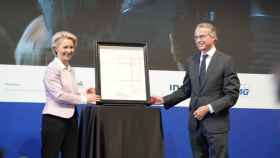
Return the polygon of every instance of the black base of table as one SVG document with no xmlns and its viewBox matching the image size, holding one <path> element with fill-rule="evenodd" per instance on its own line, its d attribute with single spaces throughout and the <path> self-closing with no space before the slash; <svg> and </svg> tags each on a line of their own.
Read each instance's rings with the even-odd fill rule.
<svg viewBox="0 0 280 158">
<path fill-rule="evenodd" d="M 141 106 L 98 106 L 96 107 L 86 107 L 82 109 L 80 127 L 80 157 L 83 158 L 163 158 L 164 153 L 163 136 L 161 122 L 161 113 L 159 108 L 148 108 Z"/>
</svg>

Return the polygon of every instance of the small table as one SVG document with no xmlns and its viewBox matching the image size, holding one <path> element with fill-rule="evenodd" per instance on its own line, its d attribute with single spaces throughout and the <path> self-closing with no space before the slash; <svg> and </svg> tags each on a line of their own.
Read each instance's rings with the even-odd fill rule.
<svg viewBox="0 0 280 158">
<path fill-rule="evenodd" d="M 164 158 L 163 132 L 161 122 L 161 113 L 159 108 L 153 108 L 141 106 L 98 106 L 94 107 L 86 107 L 81 110 L 80 131 L 80 157 L 83 158 Z"/>
</svg>

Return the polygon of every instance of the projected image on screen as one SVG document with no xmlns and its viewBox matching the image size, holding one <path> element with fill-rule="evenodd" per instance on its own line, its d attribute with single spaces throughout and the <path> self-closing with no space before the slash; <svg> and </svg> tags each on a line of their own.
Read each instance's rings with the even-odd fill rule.
<svg viewBox="0 0 280 158">
<path fill-rule="evenodd" d="M 216 0 L 209 1 L 199 0 L 91 0 L 26 0 L 22 1 L 10 0 L 4 0 L 0 8 L 2 12 L 0 16 L 1 21 L 0 26 L 0 34 L 1 40 L 0 44 L 1 52 L 0 64 L 39 65 L 47 65 L 53 57 L 50 47 L 50 39 L 53 33 L 57 31 L 64 30 L 70 31 L 77 35 L 79 39 L 76 54 L 71 64 L 74 66 L 89 67 L 95 67 L 94 59 L 95 41 L 131 42 L 136 43 L 147 43 L 148 47 L 148 54 L 149 68 L 155 70 L 183 70 L 187 57 L 197 52 L 194 43 L 193 36 L 193 32 L 197 23 L 204 21 L 212 22 L 218 28 L 218 39 L 217 48 L 234 57 L 237 66 L 238 72 L 251 73 L 270 73 L 273 67 L 279 60 L 280 23 L 280 14 L 278 0 L 260 0 L 250 1 L 238 0 L 234 1 L 226 0 L 222 1 Z"/>
</svg>

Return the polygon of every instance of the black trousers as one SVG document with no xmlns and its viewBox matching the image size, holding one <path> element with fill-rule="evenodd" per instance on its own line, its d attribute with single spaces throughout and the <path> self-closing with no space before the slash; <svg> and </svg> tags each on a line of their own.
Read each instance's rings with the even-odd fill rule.
<svg viewBox="0 0 280 158">
<path fill-rule="evenodd" d="M 191 146 L 192 150 L 193 158 L 228 158 L 228 132 L 220 133 L 210 133 L 203 129 L 203 127 L 200 127 L 194 130 L 192 129 L 189 130 Z"/>
<path fill-rule="evenodd" d="M 78 130 L 78 126 L 77 115 L 76 112 L 72 118 L 66 119 L 51 115 L 45 113 L 42 117 L 42 129 L 41 133 L 42 147 L 42 158 L 58 158 L 60 152 L 62 158 L 77 158 L 78 152 L 77 154 L 78 148 L 78 136 L 79 138 Z"/>
</svg>

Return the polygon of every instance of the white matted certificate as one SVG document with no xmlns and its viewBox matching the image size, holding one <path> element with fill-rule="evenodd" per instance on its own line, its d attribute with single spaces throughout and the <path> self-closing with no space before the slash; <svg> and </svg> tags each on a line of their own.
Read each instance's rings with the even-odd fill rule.
<svg viewBox="0 0 280 158">
<path fill-rule="evenodd" d="M 146 54 L 146 45 L 137 43 L 119 43 L 97 42 L 97 57 L 96 55 L 97 63 L 97 78 L 96 83 L 97 93 L 99 93 L 101 97 L 101 102 L 106 103 L 112 104 L 117 103 L 121 104 L 146 103 L 149 97 L 149 91 L 147 67 Z"/>
</svg>

